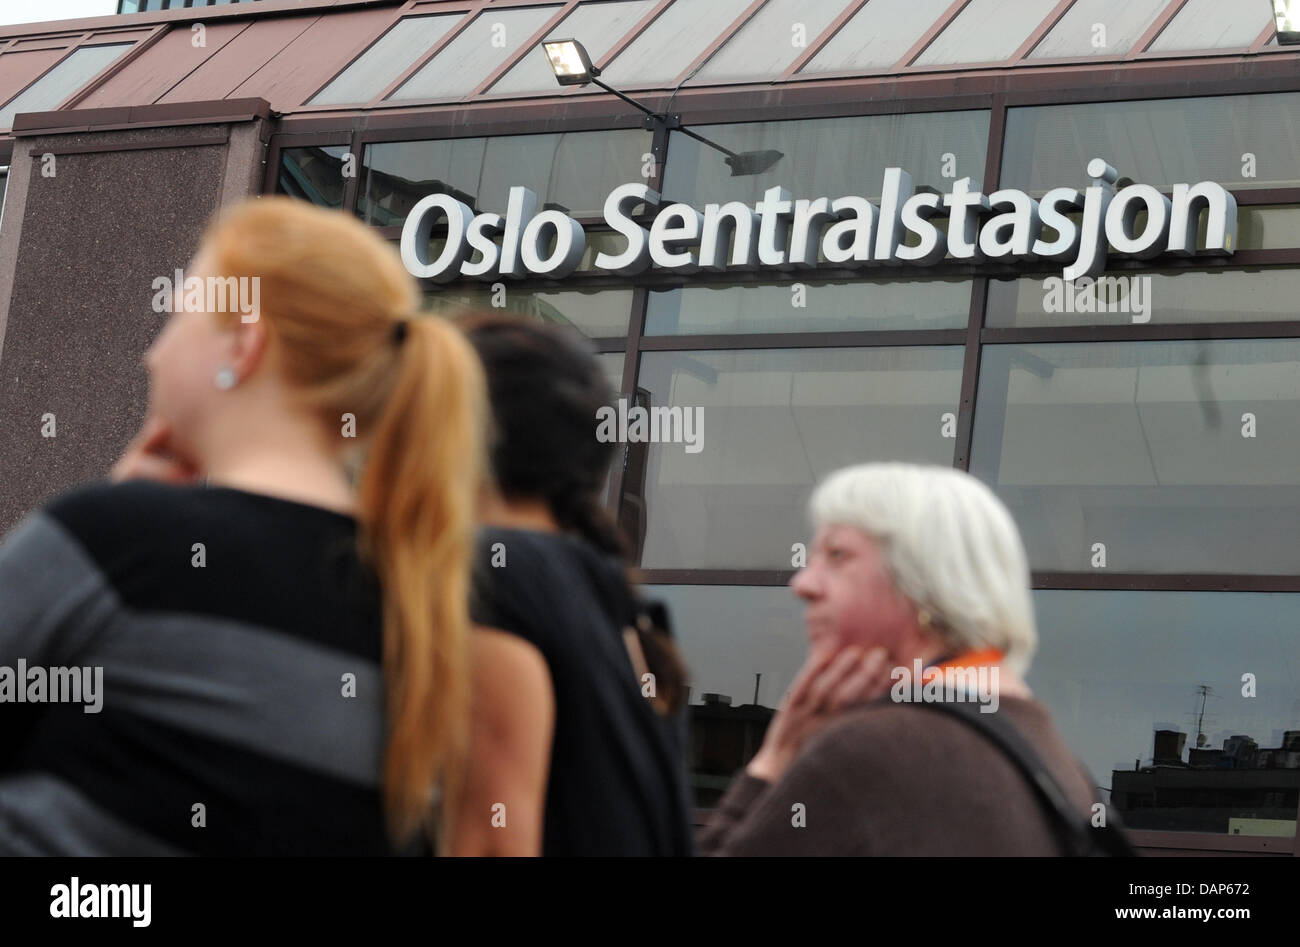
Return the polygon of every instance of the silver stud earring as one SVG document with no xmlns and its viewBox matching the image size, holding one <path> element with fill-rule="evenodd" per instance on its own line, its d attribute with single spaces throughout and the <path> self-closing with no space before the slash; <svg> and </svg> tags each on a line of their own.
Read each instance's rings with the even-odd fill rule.
<svg viewBox="0 0 1300 947">
<path fill-rule="evenodd" d="M 215 386 L 221 390 L 228 390 L 234 387 L 237 381 L 236 373 L 232 367 L 223 367 L 217 371 L 214 380 Z"/>
</svg>

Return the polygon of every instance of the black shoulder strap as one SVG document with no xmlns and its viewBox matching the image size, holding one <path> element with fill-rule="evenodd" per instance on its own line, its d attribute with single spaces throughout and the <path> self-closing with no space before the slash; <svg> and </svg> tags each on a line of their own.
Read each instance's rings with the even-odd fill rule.
<svg viewBox="0 0 1300 947">
<path fill-rule="evenodd" d="M 1027 780 L 1047 812 L 1064 850 L 1071 855 L 1135 856 L 1136 852 L 1124 833 L 1108 819 L 1105 827 L 1095 827 L 1076 811 L 1065 792 L 1023 736 L 1008 722 L 991 713 L 982 713 L 977 703 L 954 701 L 921 701 L 911 705 L 940 711 L 964 722 L 996 746 L 1016 767 Z"/>
</svg>

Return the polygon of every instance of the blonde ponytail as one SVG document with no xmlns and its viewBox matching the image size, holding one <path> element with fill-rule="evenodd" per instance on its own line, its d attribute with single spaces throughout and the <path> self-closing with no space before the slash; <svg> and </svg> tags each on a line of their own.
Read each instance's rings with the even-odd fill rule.
<svg viewBox="0 0 1300 947">
<path fill-rule="evenodd" d="M 454 807 L 468 739 L 468 584 L 475 511 L 484 472 L 485 384 L 479 360 L 460 332 L 438 316 L 412 316 L 420 297 L 393 247 L 353 217 L 286 198 L 268 196 L 230 209 L 208 232 L 202 244 L 220 275 L 260 279 L 260 313 L 278 353 L 279 370 L 294 396 L 329 430 L 337 431 L 341 415 L 352 414 L 365 448 L 357 499 L 362 553 L 375 565 L 383 596 L 383 649 L 388 733 L 383 768 L 383 793 L 390 836 L 400 844 L 420 830 L 432 830 L 435 787 L 441 786 L 444 823 Z"/>
<path fill-rule="evenodd" d="M 482 478 L 481 433 L 484 422 L 483 377 L 475 355 L 460 333 L 439 317 L 417 317 L 408 325 L 393 389 L 370 441 L 357 496 L 365 544 L 382 580 L 384 600 L 384 647 L 389 735 L 384 767 L 384 791 L 391 835 L 399 840 L 426 826 L 431 811 L 430 787 L 433 780 L 441 787 L 443 821 L 452 813 L 465 756 L 469 690 L 467 649 L 469 573 L 474 524 L 474 502 Z"/>
</svg>

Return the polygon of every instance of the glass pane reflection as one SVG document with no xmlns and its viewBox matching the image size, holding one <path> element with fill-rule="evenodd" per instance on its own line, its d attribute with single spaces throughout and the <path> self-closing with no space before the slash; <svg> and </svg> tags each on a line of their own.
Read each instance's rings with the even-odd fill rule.
<svg viewBox="0 0 1300 947">
<path fill-rule="evenodd" d="M 928 185 L 943 193 L 951 190 L 952 180 L 945 172 L 982 181 L 987 145 L 989 114 L 981 110 L 700 126 L 694 129 L 708 139 L 737 153 L 775 150 L 783 156 L 762 174 L 734 176 L 720 153 L 683 134 L 670 134 L 663 192 L 665 200 L 686 202 L 701 208 L 706 203 L 739 200 L 753 205 L 772 186 L 786 186 L 796 199 L 857 195 L 878 201 L 885 168 L 896 166 L 908 170 L 917 188 Z M 945 166 L 945 155 L 951 155 L 951 168 Z"/>
<path fill-rule="evenodd" d="M 1189 0 L 1149 47 L 1149 52 L 1169 52 L 1240 48 L 1249 47 L 1271 21 L 1267 7 L 1264 3 L 1225 3 L 1221 0 Z"/>
<path fill-rule="evenodd" d="M 706 286 L 650 291 L 645 331 L 647 335 L 829 331 L 942 329 L 964 328 L 968 322 L 971 288 L 969 280 L 860 281 L 841 283 L 761 284 L 715 287 Z M 794 292 L 795 284 L 804 288 L 799 295 Z"/>
<path fill-rule="evenodd" d="M 1012 280 L 989 280 L 985 324 L 989 327 L 1034 327 L 1071 325 L 1184 324 L 1296 320 L 1296 301 L 1300 296 L 1300 270 L 1283 268 L 1262 269 L 1141 273 L 1132 271 L 1112 272 L 1090 286 L 1079 280 L 1072 292 L 1072 311 L 1061 311 L 1067 290 L 1061 285 L 1059 272 Z"/>
<path fill-rule="evenodd" d="M 476 211 L 505 212 L 511 186 L 529 186 L 543 201 L 578 217 L 601 217 L 605 198 L 618 184 L 640 180 L 645 154 L 650 153 L 652 134 L 641 129 L 395 142 L 370 145 L 365 148 L 357 211 L 365 222 L 382 225 L 401 224 L 415 203 L 432 193 L 451 192 Z"/>
<path fill-rule="evenodd" d="M 915 65 L 948 65 L 960 63 L 1000 62 L 1008 59 L 1030 35 L 1056 4 L 1056 0 L 972 0 L 929 46 L 915 59 Z"/>
<path fill-rule="evenodd" d="M 540 6 L 528 8 L 491 10 L 483 12 L 432 59 L 388 97 L 389 101 L 453 98 L 466 96 L 512 57 L 524 41 L 538 31 L 561 8 L 557 6 Z"/>
<path fill-rule="evenodd" d="M 276 192 L 305 200 L 323 207 L 342 208 L 345 190 L 344 165 L 349 149 L 345 145 L 333 146 L 318 146 L 284 149 L 281 153 L 281 162 Z"/>
<path fill-rule="evenodd" d="M 545 291 L 520 289 L 508 286 L 503 293 L 494 292 L 489 286 L 478 287 L 460 284 L 426 294 L 426 304 L 453 314 L 466 310 L 472 310 L 520 316 L 548 323 L 569 326 L 591 338 L 626 337 L 630 318 L 633 291 L 629 289 L 604 289 L 592 292 L 573 290 Z"/>
<path fill-rule="evenodd" d="M 696 804 L 703 807 L 714 806 L 735 774 L 757 750 L 771 718 L 804 659 L 807 646 L 802 629 L 802 605 L 788 588 L 774 587 L 645 586 L 646 595 L 667 602 L 674 632 L 690 673 L 689 713 L 691 730 L 690 769 Z"/>
<path fill-rule="evenodd" d="M 949 465 L 953 462 L 956 411 L 960 393 L 963 351 L 955 346 L 848 349 L 651 352 L 642 355 L 636 406 L 654 410 L 681 409 L 678 423 L 660 431 L 660 443 L 630 443 L 628 468 L 639 473 L 624 486 L 629 507 L 642 505 L 632 523 L 625 509 L 625 527 L 648 568 L 789 569 L 792 543 L 807 540 L 806 501 L 815 483 L 836 468 L 870 460 L 895 460 Z"/>
<path fill-rule="evenodd" d="M 1086 186 L 1085 164 L 1100 154 L 1125 177 L 1168 191 L 1176 183 L 1217 182 L 1230 189 L 1300 186 L 1300 93 L 1276 93 L 1008 108 L 1001 187 L 1024 189 L 1038 197 L 1054 186 Z M 1245 152 L 1255 156 L 1251 163 L 1242 163 Z"/>
<path fill-rule="evenodd" d="M 1049 708 L 1068 745 L 1085 764 L 1129 827 L 1249 835 L 1295 836 L 1300 775 L 1300 594 L 1250 593 L 1041 590 L 1034 593 L 1041 643 L 1027 682 Z M 1243 676 L 1251 675 L 1255 687 L 1248 697 Z"/>
<path fill-rule="evenodd" d="M 1032 568 L 1040 571 L 1274 574 L 1300 574 L 1300 545 L 1294 539 L 1300 514 L 1300 339 L 995 345 L 983 347 L 970 471 L 993 486 L 1010 508 L 1024 536 Z"/>
</svg>

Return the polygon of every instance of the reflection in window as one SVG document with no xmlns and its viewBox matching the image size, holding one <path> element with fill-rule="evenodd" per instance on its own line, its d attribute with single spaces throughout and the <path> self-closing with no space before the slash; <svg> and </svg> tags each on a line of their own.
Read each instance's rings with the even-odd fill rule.
<svg viewBox="0 0 1300 947">
<path fill-rule="evenodd" d="M 1105 274 L 1092 284 L 1079 280 L 1072 290 L 1061 286 L 1060 274 L 1041 274 L 1016 280 L 990 280 L 985 324 L 990 327 L 1024 327 L 1074 325 L 1125 325 L 1135 323 L 1168 324 L 1296 320 L 1296 301 L 1300 296 L 1300 270 L 1281 268 L 1261 269 L 1139 273 L 1133 271 Z M 1060 311 L 1067 292 L 1074 297 L 1073 311 Z"/>
<path fill-rule="evenodd" d="M 694 0 L 679 0 L 666 9 L 604 70 L 602 80 L 618 89 L 654 86 L 668 86 L 733 23 L 750 4 L 751 0 L 710 0 L 706 4 Z"/>
<path fill-rule="evenodd" d="M 348 147 L 340 145 L 282 149 L 280 170 L 277 183 L 277 193 L 289 195 L 325 207 L 342 208 L 346 181 L 344 174 Z"/>
<path fill-rule="evenodd" d="M 694 82 L 722 82 L 751 78 L 774 78 L 782 74 L 835 19 L 847 4 L 847 0 L 825 0 L 812 5 L 805 0 L 769 0 L 695 75 Z M 794 42 L 796 28 L 807 40 L 802 46 Z"/>
<path fill-rule="evenodd" d="M 388 97 L 388 101 L 454 98 L 465 97 L 515 54 L 522 43 L 544 26 L 558 10 L 558 5 L 503 10 L 490 10 L 482 13 L 397 90 Z"/>
<path fill-rule="evenodd" d="M 576 8 L 549 33 L 548 39 L 574 38 L 581 42 L 595 64 L 656 5 L 656 0 L 618 0 L 618 2 L 586 3 Z M 540 46 L 528 53 L 487 91 L 492 95 L 517 95 L 542 92 L 557 93 L 561 90 L 546 56 Z"/>
<path fill-rule="evenodd" d="M 620 130 L 386 143 L 366 146 L 363 163 L 358 212 L 367 223 L 386 225 L 401 224 L 413 205 L 429 193 L 451 192 L 477 211 L 505 212 L 510 186 L 529 186 L 543 201 L 578 217 L 600 217 L 608 191 L 625 182 L 642 180 L 643 157 L 651 151 L 652 135 L 647 130 Z"/>
<path fill-rule="evenodd" d="M 1092 57 L 1118 58 L 1128 53 L 1168 4 L 1168 0 L 1077 0 L 1027 57 L 1033 59 Z"/>
<path fill-rule="evenodd" d="M 1300 549 L 1294 531 L 1300 510 L 1300 339 L 1013 345 L 988 345 L 983 348 L 973 434 L 971 471 L 994 487 L 1015 515 L 1024 536 L 1032 568 L 1040 571 L 1275 574 L 1300 573 Z"/>
<path fill-rule="evenodd" d="M 659 443 L 649 443 L 643 488 L 637 480 L 626 485 L 630 505 L 643 500 L 642 523 L 624 521 L 646 568 L 789 569 L 792 543 L 807 540 L 806 502 L 814 484 L 836 468 L 871 460 L 893 460 L 952 465 L 954 444 L 945 415 L 957 411 L 963 359 L 961 347 L 651 352 L 643 353 L 637 392 L 649 412 L 677 409 L 677 424 L 660 423 Z"/>
<path fill-rule="evenodd" d="M 684 135 L 670 133 L 664 189 L 664 199 L 695 204 L 740 200 L 753 205 L 769 187 L 787 187 L 796 198 L 837 197 L 856 194 L 877 201 L 885 168 L 896 165 L 910 172 L 916 186 L 929 185 L 943 193 L 951 189 L 952 180 L 944 175 L 943 155 L 951 153 L 956 177 L 982 181 L 990 117 L 985 111 L 958 111 L 702 126 L 694 130 L 735 152 L 775 150 L 783 155 L 770 169 L 759 175 L 734 176 L 720 153 Z"/>
<path fill-rule="evenodd" d="M 404 18 L 396 24 L 307 104 L 316 105 L 366 103 L 375 98 L 432 46 L 442 39 L 463 16 L 459 13 L 442 15 Z"/>
<path fill-rule="evenodd" d="M 963 63 L 1000 62 L 1008 59 L 1028 38 L 1056 5 L 1056 0 L 972 0 L 915 61 L 914 65 L 949 65 Z"/>
<path fill-rule="evenodd" d="M 649 296 L 645 333 L 651 335 L 879 330 L 955 329 L 967 326 L 971 289 L 969 280 L 937 280 L 861 281 L 837 283 L 755 284 L 732 286 L 697 286 L 683 289 L 653 290 Z"/>
<path fill-rule="evenodd" d="M 1041 645 L 1028 677 L 1029 686 L 1048 707 L 1065 740 L 1089 770 L 1129 828 L 1294 837 L 1300 785 L 1300 661 L 1300 595 L 1278 593 L 1039 590 L 1034 594 Z M 1252 676 L 1254 688 L 1247 697 L 1242 678 Z"/>
<path fill-rule="evenodd" d="M 1038 196 L 1053 187 L 1087 185 L 1085 165 L 1093 157 L 1102 156 L 1125 177 L 1166 190 L 1174 184 L 1213 180 L 1231 189 L 1300 186 L 1300 93 L 1276 93 L 1013 108 L 1008 108 L 1001 186 L 1025 189 Z M 1243 153 L 1255 156 L 1251 166 L 1254 177 L 1244 177 Z"/>
<path fill-rule="evenodd" d="M 773 587 L 647 586 L 644 594 L 667 603 L 673 630 L 689 670 L 690 768 L 695 804 L 704 807 L 715 805 L 735 775 L 757 751 L 770 720 L 806 655 L 807 643 L 802 630 L 802 604 L 788 588 Z"/>
<path fill-rule="evenodd" d="M 121 56 L 134 43 L 121 43 L 108 45 L 86 46 L 77 49 L 11 100 L 0 111 L 0 129 L 12 128 L 14 116 L 23 113 L 53 110 Z"/>
<path fill-rule="evenodd" d="M 869 0 L 801 70 L 799 74 L 886 69 L 897 64 L 951 5 L 950 0 Z"/>
<path fill-rule="evenodd" d="M 1169 52 L 1240 48 L 1248 48 L 1270 23 L 1270 13 L 1265 3 L 1225 3 L 1220 0 L 1189 0 L 1149 47 L 1149 52 Z"/>
<path fill-rule="evenodd" d="M 463 284 L 457 285 L 426 294 L 426 305 L 455 315 L 458 311 L 473 310 L 527 317 L 548 323 L 569 326 L 592 338 L 627 337 L 633 293 L 630 289 L 536 291 L 508 287 L 498 292 L 486 286 L 479 288 Z M 621 363 L 618 377 L 621 384 Z"/>
<path fill-rule="evenodd" d="M 617 393 L 621 389 L 625 355 L 621 353 L 600 353 L 595 356 L 610 387 L 611 393 Z"/>
</svg>

